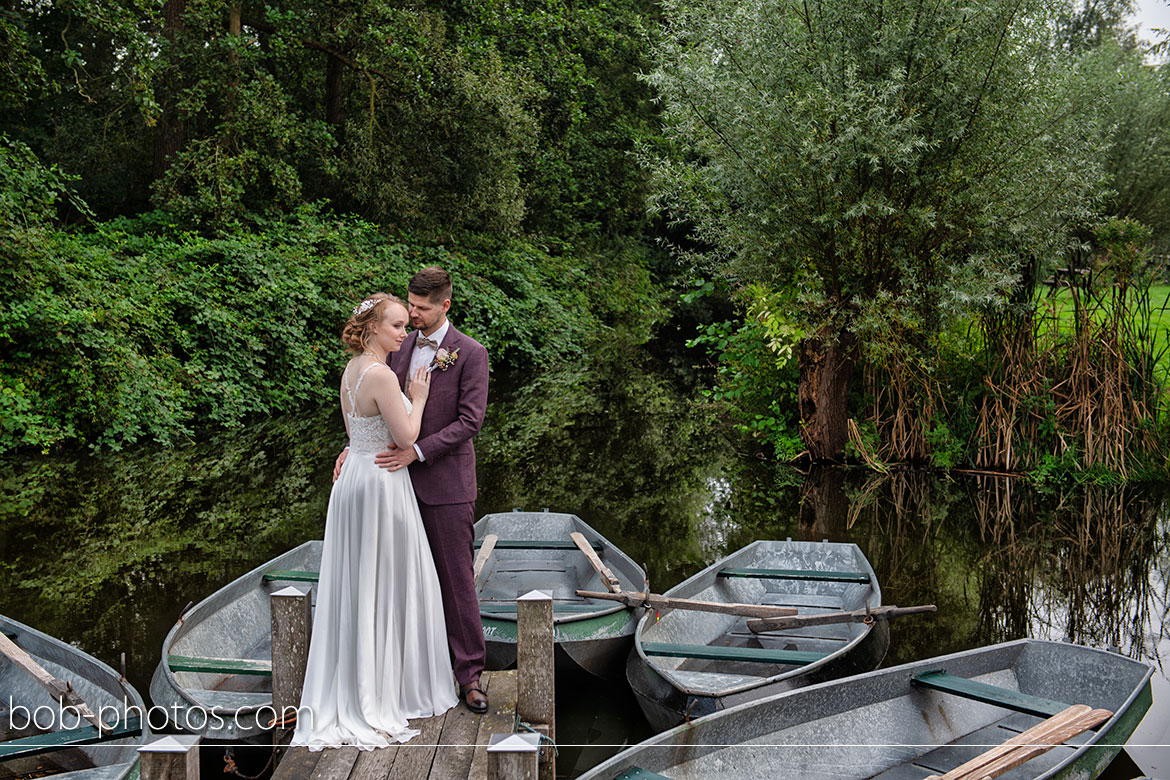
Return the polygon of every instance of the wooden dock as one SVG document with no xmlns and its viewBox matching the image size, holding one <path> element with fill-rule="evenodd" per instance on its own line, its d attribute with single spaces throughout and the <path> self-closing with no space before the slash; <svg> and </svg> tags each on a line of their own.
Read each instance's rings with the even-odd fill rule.
<svg viewBox="0 0 1170 780">
<path fill-rule="evenodd" d="M 515 727 L 517 695 L 517 671 L 485 672 L 480 682 L 489 698 L 489 711 L 482 715 L 473 714 L 461 703 L 442 715 L 409 723 L 422 732 L 408 743 L 367 751 L 347 747 L 311 752 L 302 747 L 287 749 L 272 776 L 272 780 L 457 780 L 485 780 L 487 776 L 487 745 L 492 733 L 511 733 Z"/>
</svg>

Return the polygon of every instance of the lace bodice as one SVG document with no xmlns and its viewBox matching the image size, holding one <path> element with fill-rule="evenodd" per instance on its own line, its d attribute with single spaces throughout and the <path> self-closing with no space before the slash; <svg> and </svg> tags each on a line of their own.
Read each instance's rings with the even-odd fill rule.
<svg viewBox="0 0 1170 780">
<path fill-rule="evenodd" d="M 383 452 L 393 439 L 382 415 L 370 416 L 360 416 L 355 414 L 357 393 L 366 374 L 377 363 L 372 363 L 362 371 L 355 386 L 351 389 L 349 383 L 348 366 L 343 376 L 349 400 L 349 409 L 345 411 L 348 421 L 350 439 L 349 444 L 351 452 Z M 413 407 L 407 395 L 402 394 L 403 403 L 408 415 Z"/>
</svg>

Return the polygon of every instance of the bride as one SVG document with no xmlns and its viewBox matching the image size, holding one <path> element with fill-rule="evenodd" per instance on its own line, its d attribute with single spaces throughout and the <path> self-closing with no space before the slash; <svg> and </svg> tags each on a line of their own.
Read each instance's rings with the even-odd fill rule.
<svg viewBox="0 0 1170 780">
<path fill-rule="evenodd" d="M 329 500 L 315 614 L 304 687 L 293 745 L 306 745 L 312 750 L 348 744 L 368 749 L 406 741 L 419 733 L 407 725 L 407 719 L 438 715 L 457 704 L 446 637 L 439 584 L 407 468 L 392 472 L 375 466 L 374 456 L 390 443 L 409 448 L 416 439 L 430 387 L 430 373 L 423 367 L 412 377 L 409 400 L 386 362 L 388 354 L 399 349 L 406 335 L 407 309 L 400 299 L 377 292 L 359 303 L 346 324 L 341 338 L 354 354 L 344 371 L 341 386 L 341 405 L 350 439 L 349 452 Z"/>
</svg>

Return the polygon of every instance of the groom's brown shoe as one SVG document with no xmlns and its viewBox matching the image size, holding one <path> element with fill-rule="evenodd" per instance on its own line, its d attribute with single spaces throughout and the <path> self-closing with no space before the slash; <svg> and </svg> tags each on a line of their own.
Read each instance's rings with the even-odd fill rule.
<svg viewBox="0 0 1170 780">
<path fill-rule="evenodd" d="M 477 714 L 482 714 L 486 712 L 488 708 L 488 699 L 486 693 L 480 688 L 478 680 L 468 686 L 460 686 L 460 695 L 469 710 Z"/>
</svg>

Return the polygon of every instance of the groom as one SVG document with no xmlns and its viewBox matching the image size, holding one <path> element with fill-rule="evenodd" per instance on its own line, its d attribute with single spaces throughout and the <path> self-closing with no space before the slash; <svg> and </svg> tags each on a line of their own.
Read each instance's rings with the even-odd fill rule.
<svg viewBox="0 0 1170 780">
<path fill-rule="evenodd" d="M 407 379 L 421 366 L 431 366 L 431 385 L 417 442 L 410 448 L 395 448 L 376 456 L 377 465 L 394 471 L 408 466 L 440 582 L 448 641 L 461 698 L 472 712 L 485 713 L 489 702 L 478 681 L 485 665 L 485 645 L 473 573 L 474 502 L 477 494 L 475 454 L 471 439 L 482 427 L 487 401 L 489 366 L 486 348 L 454 328 L 447 319 L 453 288 L 449 274 L 439 267 L 427 267 L 415 274 L 408 284 L 409 313 L 413 329 L 399 351 L 390 353 L 390 366 L 406 389 Z"/>
</svg>

